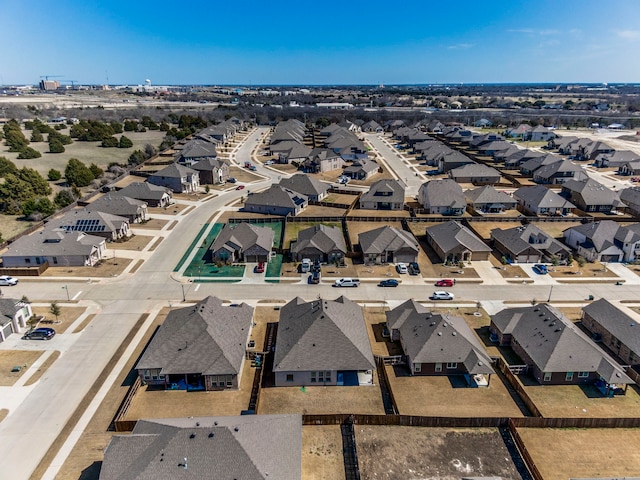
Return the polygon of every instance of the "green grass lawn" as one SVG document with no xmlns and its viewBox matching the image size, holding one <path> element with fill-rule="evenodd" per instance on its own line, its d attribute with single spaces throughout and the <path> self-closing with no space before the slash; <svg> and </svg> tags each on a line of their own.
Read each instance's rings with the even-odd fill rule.
<svg viewBox="0 0 640 480">
<path fill-rule="evenodd" d="M 342 226 L 338 223 L 312 222 L 290 222 L 286 224 L 285 233 L 283 242 L 284 248 L 289 248 L 291 242 L 297 240 L 298 235 L 300 231 L 307 229 L 319 224 L 323 224 L 329 227 L 340 227 Z"/>
<path fill-rule="evenodd" d="M 283 255 L 278 254 L 271 258 L 267 265 L 265 276 L 271 278 L 273 277 L 278 278 L 280 277 L 283 260 Z"/>
</svg>

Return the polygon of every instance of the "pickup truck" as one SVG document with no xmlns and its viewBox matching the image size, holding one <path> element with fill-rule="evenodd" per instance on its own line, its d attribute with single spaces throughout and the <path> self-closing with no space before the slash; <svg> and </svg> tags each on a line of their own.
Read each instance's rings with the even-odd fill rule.
<svg viewBox="0 0 640 480">
<path fill-rule="evenodd" d="M 360 280 L 355 278 L 342 278 L 337 280 L 336 280 L 334 284 L 332 285 L 335 287 L 358 287 L 360 283 Z"/>
</svg>

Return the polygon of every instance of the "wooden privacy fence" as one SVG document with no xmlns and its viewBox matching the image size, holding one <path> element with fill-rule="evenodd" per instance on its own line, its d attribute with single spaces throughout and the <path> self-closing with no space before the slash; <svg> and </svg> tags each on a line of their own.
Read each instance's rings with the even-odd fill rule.
<svg viewBox="0 0 640 480">
<path fill-rule="evenodd" d="M 514 373 L 510 370 L 509 365 L 506 364 L 502 358 L 498 357 L 495 362 L 495 365 L 505 377 L 514 390 L 515 390 L 522 401 L 534 417 L 542 417 L 541 413 L 522 385 L 518 380 Z"/>
<path fill-rule="evenodd" d="M 112 424 L 109 429 L 118 432 L 125 432 L 132 431 L 137 421 L 133 420 L 126 421 L 122 420 L 126 414 L 133 398 L 142 384 L 140 376 L 136 376 L 135 380 L 128 390 L 114 417 Z"/>
</svg>

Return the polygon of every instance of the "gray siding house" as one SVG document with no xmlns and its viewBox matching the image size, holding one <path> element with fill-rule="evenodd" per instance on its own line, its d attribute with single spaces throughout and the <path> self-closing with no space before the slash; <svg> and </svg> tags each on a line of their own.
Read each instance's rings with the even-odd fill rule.
<svg viewBox="0 0 640 480">
<path fill-rule="evenodd" d="M 119 195 L 143 201 L 147 203 L 149 207 L 167 207 L 172 201 L 172 193 L 168 188 L 151 184 L 146 182 L 135 182 L 115 192 L 111 193 L 111 195 Z"/>
<path fill-rule="evenodd" d="M 276 184 L 270 186 L 266 191 L 248 195 L 244 205 L 244 211 L 270 215 L 293 216 L 298 215 L 302 210 L 308 206 L 308 198 L 307 196 Z"/>
<path fill-rule="evenodd" d="M 337 227 L 330 227 L 320 224 L 303 230 L 298 233 L 297 241 L 292 242 L 290 249 L 292 258 L 297 261 L 307 258 L 327 263 L 333 263 L 342 260 L 347 251 L 347 249 L 342 230 Z"/>
<path fill-rule="evenodd" d="M 562 261 L 567 259 L 572 252 L 569 248 L 543 231 L 533 224 L 529 224 L 525 226 L 521 226 L 509 229 L 493 229 L 491 232 L 491 237 L 494 243 L 495 250 L 501 255 L 514 262 L 521 263 L 527 263 L 550 262 L 555 258 Z"/>
<path fill-rule="evenodd" d="M 288 178 L 283 178 L 279 183 L 279 185 L 286 189 L 305 195 L 309 201 L 320 202 L 327 196 L 330 186 L 329 185 L 305 174 L 296 174 Z"/>
<path fill-rule="evenodd" d="M 222 301 L 216 297 L 208 296 L 196 305 L 172 310 L 151 340 L 135 368 L 143 383 L 172 390 L 205 390 L 238 389 L 240 384 L 246 348 L 250 335 L 254 311 L 252 307 L 244 303 L 231 306 L 223 306 Z"/>
<path fill-rule="evenodd" d="M 416 261 L 419 251 L 419 244 L 415 237 L 409 232 L 392 227 L 387 226 L 361 233 L 358 236 L 360 246 L 363 253 L 364 263 L 369 264 L 393 263 L 402 262 L 408 263 Z"/>
<path fill-rule="evenodd" d="M 0 343 L 6 340 L 7 337 L 13 333 L 19 333 L 27 327 L 26 322 L 32 315 L 31 305 L 27 302 L 22 300 L 9 298 L 0 298 Z"/>
<path fill-rule="evenodd" d="M 464 193 L 468 203 L 472 206 L 475 211 L 486 214 L 491 214 L 502 213 L 506 210 L 510 210 L 515 209 L 517 203 L 515 199 L 509 195 L 490 186 L 484 186 L 469 190 Z"/>
<path fill-rule="evenodd" d="M 517 201 L 520 208 L 524 213 L 545 216 L 564 216 L 572 214 L 575 206 L 565 198 L 546 187 L 541 185 L 522 187 L 516 190 L 513 195 Z"/>
<path fill-rule="evenodd" d="M 441 179 L 430 181 L 422 184 L 419 190 L 418 197 L 418 201 L 429 214 L 435 214 L 459 216 L 465 212 L 466 208 L 466 203 L 465 196 L 461 187 L 453 179 Z"/>
<path fill-rule="evenodd" d="M 298 296 L 281 308 L 274 360 L 275 383 L 277 387 L 290 386 L 347 386 L 372 385 L 375 366 L 363 313 L 359 305 L 343 296 L 333 300 L 318 299 L 307 303 Z"/>
<path fill-rule="evenodd" d="M 370 187 L 369 191 L 364 194 L 360 197 L 359 204 L 361 209 L 378 210 L 402 210 L 404 207 L 405 193 L 404 188 L 397 180 L 387 179 L 383 179 L 373 183 Z"/>
<path fill-rule="evenodd" d="M 492 250 L 485 243 L 466 227 L 456 221 L 450 221 L 427 228 L 426 233 L 426 237 L 428 244 L 432 247 L 443 262 L 471 261 L 488 260 Z"/>
<path fill-rule="evenodd" d="M 170 188 L 173 192 L 184 193 L 193 193 L 197 191 L 200 185 L 199 178 L 199 174 L 197 171 L 182 165 L 175 163 L 149 176 L 148 182 L 154 185 Z"/>
<path fill-rule="evenodd" d="M 116 195 L 109 193 L 87 205 L 86 210 L 100 212 L 127 218 L 130 224 L 144 222 L 147 218 L 148 210 L 148 206 L 146 202 L 132 198 L 120 195 Z"/>
<path fill-rule="evenodd" d="M 226 224 L 212 244 L 210 248 L 213 261 L 230 262 L 242 261 L 247 262 L 268 262 L 273 245 L 274 239 L 274 230 L 268 227 L 261 227 L 246 223 L 241 223 L 233 225 Z"/>
</svg>

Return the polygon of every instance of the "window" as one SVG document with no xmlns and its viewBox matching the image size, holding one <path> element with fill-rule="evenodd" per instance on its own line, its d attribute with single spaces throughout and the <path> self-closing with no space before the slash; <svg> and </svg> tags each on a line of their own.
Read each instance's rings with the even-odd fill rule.
<svg viewBox="0 0 640 480">
<path fill-rule="evenodd" d="M 578 374 L 578 378 L 588 378 L 589 374 L 589 372 L 579 372 Z"/>
<path fill-rule="evenodd" d="M 319 371 L 318 374 L 318 380 L 320 383 L 324 382 L 324 371 Z"/>
<path fill-rule="evenodd" d="M 566 374 L 565 381 L 572 381 L 574 373 L 572 372 L 567 372 Z"/>
<path fill-rule="evenodd" d="M 316 373 L 315 371 L 311 371 L 311 383 L 316 383 Z"/>
<path fill-rule="evenodd" d="M 232 386 L 233 382 L 233 375 L 227 375 L 226 378 L 226 382 L 227 386 Z"/>
<path fill-rule="evenodd" d="M 294 378 L 294 375 L 292 374 L 287 374 L 286 377 L 286 381 L 289 382 L 293 382 Z"/>
<path fill-rule="evenodd" d="M 552 373 L 550 372 L 544 372 L 543 382 L 547 382 L 551 381 L 552 375 Z"/>
<path fill-rule="evenodd" d="M 447 369 L 456 369 L 458 364 L 455 362 L 450 362 L 446 364 Z"/>
<path fill-rule="evenodd" d="M 421 364 L 419 363 L 414 363 L 414 372 L 419 373 L 421 372 Z"/>
<path fill-rule="evenodd" d="M 435 366 L 435 372 L 442 372 L 442 363 L 436 363 Z"/>
<path fill-rule="evenodd" d="M 331 382 L 331 372 L 329 371 L 325 371 L 325 382 Z"/>
<path fill-rule="evenodd" d="M 150 371 L 148 370 L 143 370 L 143 376 L 145 380 L 149 380 L 150 378 Z"/>
</svg>

